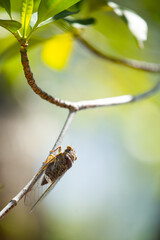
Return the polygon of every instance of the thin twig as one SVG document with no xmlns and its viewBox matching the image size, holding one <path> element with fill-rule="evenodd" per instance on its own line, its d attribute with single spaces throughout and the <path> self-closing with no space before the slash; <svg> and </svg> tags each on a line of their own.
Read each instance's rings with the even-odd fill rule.
<svg viewBox="0 0 160 240">
<path fill-rule="evenodd" d="M 69 111 L 69 113 L 65 123 L 56 141 L 54 145 L 52 150 L 56 149 L 59 145 L 60 146 L 67 131 L 74 117 L 76 112 L 74 111 Z"/>
<path fill-rule="evenodd" d="M 140 70 L 148 72 L 156 73 L 160 73 L 160 64 L 157 63 L 140 61 L 127 58 L 122 58 L 111 56 L 105 53 L 105 54 L 95 47 L 94 46 L 94 45 L 85 39 L 82 34 L 84 30 L 76 28 L 73 26 L 66 24 L 66 21 L 65 21 L 61 19 L 58 23 L 58 26 L 64 31 L 71 31 L 76 39 L 84 46 L 93 53 L 97 56 L 105 60 L 112 62 L 116 64 L 122 65 L 133 69 Z"/>
<path fill-rule="evenodd" d="M 87 109 L 100 107 L 104 107 L 116 105 L 128 104 L 129 103 L 134 102 L 145 99 L 149 97 L 154 95 L 156 93 L 160 91 L 160 81 L 158 81 L 155 86 L 151 89 L 147 91 L 140 94 L 134 96 L 132 95 L 125 95 L 108 98 L 99 99 L 93 100 L 91 100 L 76 102 L 74 104 L 75 107 L 76 105 L 77 111 Z"/>
<path fill-rule="evenodd" d="M 88 49 L 97 56 L 105 60 L 118 64 L 126 66 L 134 69 L 141 70 L 148 72 L 156 73 L 160 73 L 160 64 L 153 63 L 140 61 L 128 59 L 129 58 L 122 58 L 114 57 L 107 55 L 103 53 L 92 45 L 86 40 L 81 36 L 75 34 L 75 37 L 76 35 L 78 41 L 81 43 Z"/>
<path fill-rule="evenodd" d="M 0 213 L 0 219 L 1 219 L 13 208 L 17 205 L 17 204 L 31 188 L 34 185 L 35 181 L 36 174 L 25 187 L 10 201 L 6 207 L 4 207 Z"/>
</svg>

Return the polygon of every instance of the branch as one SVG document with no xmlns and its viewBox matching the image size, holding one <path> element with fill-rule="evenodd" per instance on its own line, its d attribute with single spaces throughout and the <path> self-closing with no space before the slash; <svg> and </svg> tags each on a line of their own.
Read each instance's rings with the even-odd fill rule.
<svg viewBox="0 0 160 240">
<path fill-rule="evenodd" d="M 53 150 L 57 148 L 59 146 L 60 146 L 67 131 L 76 113 L 75 111 L 69 111 L 69 113 L 65 123 L 55 143 L 52 149 Z"/>
<path fill-rule="evenodd" d="M 107 55 L 98 50 L 81 36 L 76 34 L 74 35 L 76 36 L 78 41 L 81 43 L 88 49 L 97 56 L 105 60 L 118 64 L 126 66 L 134 69 L 141 70 L 148 72 L 156 73 L 160 73 L 160 64 L 158 64 L 133 60 L 125 58 L 118 58 L 110 56 Z"/>
<path fill-rule="evenodd" d="M 10 201 L 6 207 L 4 207 L 0 213 L 0 219 L 1 219 L 13 208 L 17 205 L 17 204 L 24 196 L 31 188 L 34 184 L 36 179 L 36 174 L 25 187 Z"/>
<path fill-rule="evenodd" d="M 30 68 L 29 62 L 27 54 L 27 44 L 23 44 L 25 45 L 21 45 L 20 51 L 21 55 L 21 61 L 22 63 L 25 76 L 28 82 L 28 83 L 34 92 L 38 95 L 43 99 L 47 101 L 60 107 L 67 108 L 72 111 L 76 110 L 75 109 L 73 105 L 70 102 L 61 100 L 61 99 L 53 97 L 50 95 L 49 95 L 39 87 L 36 83 Z"/>
<path fill-rule="evenodd" d="M 146 98 L 154 94 L 159 91 L 160 83 L 159 81 L 151 90 L 136 96 L 129 95 L 125 95 L 116 97 L 106 98 L 94 100 L 84 101 L 75 102 L 71 102 L 59 99 L 47 94 L 47 93 L 40 89 L 36 83 L 30 68 L 29 62 L 27 54 L 27 46 L 26 44 L 22 46 L 20 50 L 21 54 L 21 59 L 25 75 L 26 78 L 33 91 L 37 94 L 43 99 L 47 101 L 60 107 L 69 109 L 70 113 L 72 113 L 72 114 L 77 111 L 85 109 L 93 108 L 105 106 L 120 105 L 140 100 L 144 98 Z M 85 42 L 85 43 L 89 44 L 86 42 Z"/>
<path fill-rule="evenodd" d="M 63 139 L 65 134 L 71 123 L 76 112 L 81 110 L 99 107 L 106 107 L 114 105 L 120 105 L 138 101 L 149 97 L 153 95 L 159 91 L 160 89 L 160 81 L 151 89 L 141 94 L 135 96 L 129 95 L 124 95 L 115 97 L 93 100 L 86 101 L 72 102 L 64 101 L 60 99 L 52 97 L 45 92 L 40 89 L 35 82 L 33 75 L 30 69 L 29 62 L 27 55 L 27 46 L 26 44 L 22 46 L 21 47 L 21 59 L 24 70 L 25 75 L 28 82 L 31 87 L 35 93 L 39 95 L 42 98 L 60 107 L 69 109 L 69 114 L 63 127 L 52 150 L 53 150 L 58 146 L 60 145 Z M 27 192 L 31 190 L 32 187 L 43 172 L 43 170 L 40 170 L 39 174 L 34 176 L 28 184 L 18 193 L 0 213 L 0 219 L 1 219 L 13 208 L 14 208 Z M 124 62 L 121 61 L 122 65 Z M 96 52 L 97 55 L 97 53 L 94 48 L 95 53 Z M 148 68 L 147 71 L 149 71 Z"/>
<path fill-rule="evenodd" d="M 38 176 L 36 175 L 38 174 L 34 175 L 34 176 L 26 186 L 10 201 L 7 206 L 3 208 L 1 212 L 0 210 L 0 219 L 1 219 L 13 208 L 17 205 L 20 200 L 24 197 L 27 192 L 31 190 L 33 186 L 39 178 L 43 173 L 43 170 L 40 170 Z M 53 150 L 57 148 L 57 146 L 61 145 L 63 139 L 65 134 L 69 127 L 71 123 L 76 112 L 74 112 L 70 111 L 62 129 L 60 134 L 57 139 L 55 144 L 53 145 L 55 146 L 51 149 Z"/>
<path fill-rule="evenodd" d="M 76 111 L 93 108 L 107 106 L 105 107 L 116 105 L 120 105 L 138 101 L 149 97 L 153 95 L 160 90 L 160 82 L 159 82 L 151 89 L 141 94 L 135 96 L 129 95 L 125 95 L 114 97 L 87 101 L 73 102 L 69 103 L 77 110 L 75 111 L 69 111 L 69 114 L 59 136 L 58 137 L 56 142 L 52 150 L 53 150 L 58 146 L 60 145 L 66 132 L 68 129 L 76 113 Z M 32 187 L 37 180 L 36 175 L 35 175 L 27 185 L 13 198 L 10 202 L 0 213 L 0 219 L 2 219 L 11 209 L 17 205 L 17 204 L 23 197 Z"/>
<path fill-rule="evenodd" d="M 82 101 L 73 103 L 75 107 L 76 105 L 77 111 L 87 109 L 101 107 L 106 107 L 116 105 L 128 104 L 129 103 L 138 101 L 152 96 L 159 91 L 160 91 L 160 81 L 157 82 L 155 86 L 151 89 L 138 95 L 132 96 L 134 95 L 125 95 L 108 98 L 106 98 L 94 100 Z"/>
</svg>

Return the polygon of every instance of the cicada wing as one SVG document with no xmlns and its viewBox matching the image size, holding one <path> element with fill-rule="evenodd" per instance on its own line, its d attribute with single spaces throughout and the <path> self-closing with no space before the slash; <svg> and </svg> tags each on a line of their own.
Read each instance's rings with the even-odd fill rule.
<svg viewBox="0 0 160 240">
<path fill-rule="evenodd" d="M 45 170 L 50 162 L 51 161 L 48 161 L 44 163 L 43 164 L 39 171 L 38 172 L 35 176 L 32 184 L 27 192 L 24 197 L 24 203 L 25 205 L 30 207 L 34 205 L 38 200 L 41 196 L 51 184 L 51 182 L 46 181 L 45 178 Z"/>
<path fill-rule="evenodd" d="M 24 204 L 27 206 L 31 207 L 37 200 L 47 188 L 50 184 L 50 183 L 43 185 L 41 185 L 43 179 L 45 174 L 44 175 L 43 166 L 38 173 L 37 173 L 35 177 L 35 181 L 33 185 L 32 184 L 31 188 L 26 194 L 24 198 Z"/>
<path fill-rule="evenodd" d="M 47 182 L 45 183 L 47 184 L 42 184 L 42 182 L 44 179 L 45 174 L 45 170 L 47 167 L 47 165 L 51 162 L 45 162 L 47 163 L 43 163 L 42 167 L 40 169 L 36 175 L 35 175 L 32 186 L 30 186 L 30 188 L 27 192 L 24 197 L 24 204 L 27 206 L 31 207 L 39 198 L 48 187 L 51 184 Z"/>
<path fill-rule="evenodd" d="M 44 184 L 48 186 L 47 187 L 39 197 L 37 200 L 37 201 L 34 202 L 31 208 L 30 212 L 32 212 L 34 208 L 38 205 L 43 198 L 46 197 L 46 196 L 55 186 L 62 177 L 64 174 L 63 175 L 53 182 L 48 184 Z"/>
</svg>

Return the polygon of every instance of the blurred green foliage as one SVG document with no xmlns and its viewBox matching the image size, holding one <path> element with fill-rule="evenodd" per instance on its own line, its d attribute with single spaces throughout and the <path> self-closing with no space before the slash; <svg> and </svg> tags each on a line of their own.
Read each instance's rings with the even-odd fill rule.
<svg viewBox="0 0 160 240">
<path fill-rule="evenodd" d="M 160 239 L 159 226 L 160 214 L 159 210 L 160 194 L 159 174 L 160 166 L 160 130 L 159 126 L 160 118 L 159 106 L 160 102 L 160 96 L 155 96 L 150 99 L 134 104 L 115 108 L 90 110 L 77 115 L 76 119 L 64 141 L 66 145 L 71 143 L 77 151 L 78 159 L 70 173 L 59 183 L 54 191 L 32 215 L 27 214 L 29 210 L 20 205 L 7 215 L 0 224 L 0 239 L 6 240 L 23 239 L 65 239 L 71 239 L 146 240 L 156 240 Z M 44 159 L 61 127 L 66 116 L 63 111 L 44 102 L 32 93 L 31 89 L 26 84 L 20 61 L 19 44 L 15 38 L 4 29 L 0 28 L 0 126 L 0 150 L 1 154 L 0 163 L 0 202 L 1 208 L 22 188 L 32 175 L 32 169 L 36 170 Z M 60 72 L 47 67 L 43 62 L 41 55 L 43 43 L 55 35 L 63 33 L 63 29 L 60 28 L 62 22 L 58 20 L 37 29 L 31 36 L 28 49 L 31 67 L 38 84 L 49 93 L 61 98 L 71 100 L 81 100 L 115 96 L 125 94 L 137 94 L 151 88 L 159 76 L 154 74 L 134 70 L 107 62 L 96 57 L 76 41 L 69 64 Z M 159 8 L 160 4 L 158 0 L 152 1 L 146 0 L 138 1 L 114 0 L 119 5 L 133 10 L 148 23 L 148 39 L 144 44 L 144 49 L 139 49 L 125 22 L 113 12 L 95 11 L 103 5 L 104 1 L 94 1 L 85 1 L 92 5 L 83 4 L 83 12 L 79 13 L 72 17 L 77 19 L 86 17 L 88 9 L 92 9 L 90 16 L 96 19 L 95 24 L 87 26 L 83 31 L 83 36 L 98 49 L 104 53 L 118 57 L 126 57 L 151 62 L 159 62 L 160 57 L 159 50 L 160 33 L 159 29 L 160 21 Z M 21 21 L 21 0 L 11 0 L 11 12 L 14 20 Z M 1 19 L 8 19 L 8 14 L 1 8 Z M 76 11 L 82 6 L 78 4 L 68 10 Z M 39 1 L 34 1 L 34 13 L 38 8 Z M 57 58 L 53 54 L 53 59 Z"/>
</svg>

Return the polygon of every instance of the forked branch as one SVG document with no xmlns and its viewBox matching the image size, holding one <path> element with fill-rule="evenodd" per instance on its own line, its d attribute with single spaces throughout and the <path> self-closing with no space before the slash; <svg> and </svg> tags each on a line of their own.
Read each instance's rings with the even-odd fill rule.
<svg viewBox="0 0 160 240">
<path fill-rule="evenodd" d="M 153 95 L 159 91 L 160 89 L 160 81 L 157 82 L 155 86 L 151 89 L 135 96 L 129 95 L 125 95 L 114 97 L 100 99 L 85 101 L 73 102 L 65 101 L 47 94 L 47 93 L 40 89 L 36 83 L 32 73 L 29 65 L 29 61 L 27 55 L 27 46 L 26 44 L 22 46 L 20 50 L 21 54 L 21 59 L 24 71 L 25 76 L 27 80 L 33 91 L 37 94 L 43 99 L 51 103 L 63 108 L 67 108 L 69 110 L 69 114 L 57 140 L 52 150 L 56 148 L 61 144 L 65 134 L 69 127 L 71 123 L 76 112 L 81 110 L 99 107 L 107 107 L 115 105 L 120 105 L 138 101 L 149 97 Z M 0 213 L 0 219 L 1 219 L 13 208 L 17 205 L 17 204 L 33 186 L 37 179 L 36 178 L 36 174 L 27 185 L 18 193 Z M 151 72 L 153 70 L 158 72 L 159 71 L 158 67 L 157 70 L 152 68 L 154 66 L 147 68 L 147 72 L 150 68 Z M 132 64 L 132 67 L 135 68 L 136 64 Z M 121 60 L 121 64 L 123 64 L 122 62 Z M 143 68 L 138 68 L 141 69 Z"/>
<path fill-rule="evenodd" d="M 25 76 L 29 84 L 33 91 L 43 99 L 51 103 L 63 108 L 67 108 L 69 111 L 74 112 L 79 111 L 85 109 L 100 107 L 125 104 L 136 101 L 141 99 L 146 98 L 154 94 L 160 90 L 160 82 L 159 82 L 151 89 L 150 90 L 136 96 L 128 95 L 124 95 L 116 97 L 107 98 L 92 100 L 75 102 L 67 101 L 60 99 L 50 95 L 42 90 L 36 83 L 32 72 L 31 71 L 27 54 L 27 45 L 23 45 L 25 46 L 21 46 L 20 53 L 21 51 L 21 59 L 24 71 Z"/>
<path fill-rule="evenodd" d="M 152 89 L 141 94 L 135 96 L 129 95 L 124 95 L 116 97 L 100 99 L 88 101 L 84 101 L 76 102 L 71 103 L 71 107 L 73 103 L 73 105 L 76 109 L 76 111 L 73 111 L 69 110 L 69 114 L 60 134 L 57 139 L 56 143 L 54 144 L 53 151 L 57 146 L 61 145 L 63 138 L 71 123 L 76 112 L 84 109 L 88 109 L 98 107 L 107 107 L 115 105 L 120 105 L 138 101 L 149 97 L 153 95 L 160 90 L 160 82 L 158 82 Z M 34 184 L 36 180 L 36 174 L 27 185 L 12 199 L 9 203 L 0 213 L 0 219 L 2 219 L 12 208 L 16 206 L 18 202 L 22 199 L 25 194 L 31 189 Z"/>
</svg>

